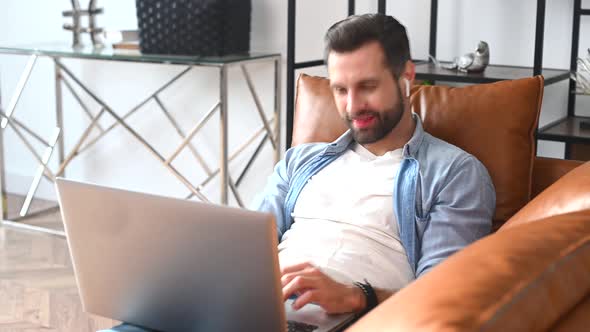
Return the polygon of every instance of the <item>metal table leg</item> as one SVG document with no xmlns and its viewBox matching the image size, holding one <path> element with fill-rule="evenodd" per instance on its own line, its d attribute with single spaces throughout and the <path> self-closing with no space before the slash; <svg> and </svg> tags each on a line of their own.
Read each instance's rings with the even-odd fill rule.
<svg viewBox="0 0 590 332">
<path fill-rule="evenodd" d="M 183 130 L 181 129 L 180 125 L 172 115 L 158 96 L 155 96 L 155 100 L 162 111 L 168 120 L 175 129 L 180 138 L 184 140 L 187 136 Z M 191 143 L 188 143 L 188 147 L 190 151 L 206 173 L 209 176 L 213 173 L 202 156 L 197 150 L 195 146 Z M 215 109 L 219 106 L 217 105 Z"/>
<path fill-rule="evenodd" d="M 9 120 L 13 113 L 25 87 L 30 77 L 31 72 L 34 68 L 37 59 L 37 55 L 33 55 L 29 57 L 29 60 L 20 78 L 15 91 L 6 110 L 6 117 L 3 117 L 0 123 L 0 128 L 5 129 Z"/>
<path fill-rule="evenodd" d="M 273 148 L 275 151 L 277 147 L 272 130 L 269 122 L 267 119 L 263 108 L 250 76 L 244 64 L 241 67 L 243 74 L 245 78 L 251 94 L 253 98 L 258 112 L 261 120 L 266 130 L 269 137 L 269 140 Z"/>
<path fill-rule="evenodd" d="M 58 156 L 59 164 L 63 164 L 65 156 L 65 147 L 64 142 L 65 138 L 64 131 L 63 110 L 62 87 L 61 83 L 62 79 L 61 71 L 58 65 L 54 63 L 55 77 L 55 87 L 56 109 L 56 127 L 62 131 L 57 144 L 58 148 Z M 64 170 L 61 175 L 65 177 L 66 175 Z"/>
<path fill-rule="evenodd" d="M 228 71 L 227 67 L 224 65 L 220 67 L 220 125 L 220 185 L 221 183 L 220 192 L 220 200 L 221 204 L 228 205 L 228 184 L 229 180 L 228 167 L 228 136 L 227 131 L 228 121 L 227 114 L 228 110 L 227 99 L 227 88 L 228 76 L 227 78 Z"/>
<path fill-rule="evenodd" d="M 55 128 L 54 132 L 50 140 L 51 145 L 46 148 L 43 155 L 41 162 L 34 176 L 32 183 L 20 212 L 20 216 L 23 217 L 27 215 L 29 208 L 38 187 L 40 183 L 41 178 L 45 170 L 56 145 L 60 138 L 60 128 Z"/>
<path fill-rule="evenodd" d="M 276 164 L 280 159 L 281 152 L 280 147 L 280 78 L 280 57 L 277 57 L 273 62 L 275 74 L 274 81 L 274 100 L 273 111 L 274 115 L 271 119 L 267 119 L 261 103 L 249 73 L 244 64 L 240 66 L 241 68 L 250 92 L 253 98 L 261 120 L 263 124 L 262 127 L 266 132 L 263 138 L 260 142 L 243 169 L 236 182 L 236 186 L 240 184 L 244 177 L 266 142 L 268 140 L 273 148 L 274 154 L 274 163 Z M 258 134 L 255 135 L 257 138 Z"/>
<path fill-rule="evenodd" d="M 47 163 L 53 150 L 52 144 L 42 138 L 15 118 L 13 114 L 16 107 L 36 62 L 37 56 L 30 57 L 23 73 L 18 83 L 6 113 L 2 110 L 1 93 L 0 94 L 0 116 L 2 119 L 0 127 L 0 179 L 1 197 L 0 201 L 2 218 L 1 222 L 3 226 L 8 226 L 47 233 L 60 236 L 65 237 L 65 232 L 24 224 L 15 220 L 22 219 L 18 217 L 13 221 L 8 219 L 8 212 L 6 182 L 4 146 L 4 130 L 10 125 L 17 135 L 40 163 L 20 213 L 21 215 L 26 214 L 42 176 L 52 179 L 53 175 L 47 167 Z M 36 139 L 47 148 L 43 157 L 39 156 L 32 146 L 18 128 L 22 129 L 32 137 Z M 56 206 L 32 213 L 33 216 L 51 211 L 55 211 Z M 52 139 L 54 146 L 59 135 L 59 131 L 57 128 Z"/>
<path fill-rule="evenodd" d="M 252 136 L 248 139 L 239 147 L 231 153 L 228 158 L 228 163 L 234 160 L 248 147 L 256 141 L 265 131 L 264 126 L 259 127 Z M 258 152 L 266 141 L 268 135 L 264 135 L 257 148 L 246 165 L 241 174 L 236 182 L 237 187 L 241 181 L 241 180 L 258 154 Z M 197 188 L 201 190 L 216 176 L 220 173 L 220 169 L 218 168 L 212 172 Z M 190 199 L 195 195 L 189 194 L 185 199 Z M 275 121 L 272 118 L 271 121 Z"/>
<path fill-rule="evenodd" d="M 18 121 L 13 114 L 16 108 L 36 63 L 38 55 L 31 55 L 21 75 L 15 91 L 11 99 L 6 112 L 0 110 L 0 115 L 1 119 L 0 125 L 2 137 L 6 128 L 9 124 L 17 135 L 23 142 L 40 164 L 38 168 L 21 210 L 21 216 L 27 213 L 35 192 L 37 188 L 42 176 L 53 179 L 53 175 L 46 165 L 53 150 L 53 146 L 47 142 L 38 135 Z M 1 161 L 0 172 L 2 190 L 2 220 L 8 223 L 7 204 L 7 196 L 5 180 L 5 160 L 3 150 L 3 136 L 0 148 Z M 47 146 L 44 157 L 40 157 L 32 146 L 17 127 L 24 129 L 29 134 Z M 56 141 L 59 135 L 54 133 L 53 137 Z"/>
<path fill-rule="evenodd" d="M 0 128 L 0 200 L 1 216 L 1 220 L 7 219 L 7 196 L 6 185 L 5 181 L 6 181 L 5 167 L 4 144 L 4 129 Z M 0 111 L 2 111 L 2 101 L 1 80 L 1 76 L 0 78 Z"/>
<path fill-rule="evenodd" d="M 3 220 L 7 219 L 8 215 L 7 196 L 6 185 L 5 180 L 6 182 L 5 165 L 4 147 L 3 138 L 4 134 L 4 130 L 0 129 L 0 190 L 1 198 L 0 196 L 1 219 Z"/>
</svg>

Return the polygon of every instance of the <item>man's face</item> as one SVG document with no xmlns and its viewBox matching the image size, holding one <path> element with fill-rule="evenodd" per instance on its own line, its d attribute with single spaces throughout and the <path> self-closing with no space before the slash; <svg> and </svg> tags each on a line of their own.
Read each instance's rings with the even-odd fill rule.
<svg viewBox="0 0 590 332">
<path fill-rule="evenodd" d="M 367 43 L 352 52 L 341 53 L 331 52 L 328 57 L 328 69 L 331 87 L 340 116 L 346 121 L 356 141 L 361 144 L 369 144 L 379 141 L 392 131 L 399 123 L 403 114 L 404 106 L 399 85 L 386 65 L 385 54 L 377 41 Z"/>
</svg>

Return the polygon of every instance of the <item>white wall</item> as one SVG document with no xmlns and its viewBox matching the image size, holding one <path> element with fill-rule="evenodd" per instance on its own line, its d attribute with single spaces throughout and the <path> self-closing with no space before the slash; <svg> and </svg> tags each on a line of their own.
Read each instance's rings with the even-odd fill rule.
<svg viewBox="0 0 590 332">
<path fill-rule="evenodd" d="M 441 2 L 439 6 L 438 59 L 447 60 L 474 49 L 478 40 L 487 40 L 491 47 L 492 63 L 528 66 L 533 64 L 536 1 L 484 0 L 454 0 Z M 137 190 L 175 196 L 184 196 L 188 191 L 173 177 L 141 146 L 128 134 L 119 128 L 74 162 L 68 170 L 68 177 Z M 179 66 L 163 65 L 159 66 L 114 62 L 64 60 L 99 96 L 103 97 L 121 114 L 183 68 Z M 27 44 L 52 41 L 70 42 L 70 34 L 60 29 L 64 21 L 60 12 L 69 7 L 69 0 L 3 0 L 0 10 L 0 45 Z M 218 76 L 213 69 L 196 69 L 161 96 L 187 131 L 217 98 Z M 346 0 L 297 0 L 297 62 L 321 58 L 323 33 L 332 23 L 346 15 Z M 49 137 L 54 121 L 54 101 L 53 65 L 46 59 L 40 59 L 16 112 L 17 117 Z M 287 1 L 253 0 L 251 50 L 286 53 Z M 569 64 L 573 1 L 548 1 L 547 6 L 544 63 L 545 67 L 568 68 Z M 230 71 L 230 149 L 237 146 L 260 124 L 252 101 L 239 71 Z M 429 0 L 388 1 L 388 13 L 394 15 L 408 27 L 413 58 L 426 58 L 428 51 Z M 180 140 L 153 102 L 129 120 L 131 124 L 166 156 Z M 24 192 L 36 166 L 33 159 L 9 129 L 5 139 L 9 191 Z M 105 7 L 105 14 L 98 22 L 109 29 L 133 29 L 136 25 L 134 1 L 101 0 L 98 5 Z M 541 126 L 566 114 L 567 82 L 546 87 L 541 122 Z M 2 103 L 6 107 L 26 60 L 23 56 L 0 55 Z M 248 203 L 262 185 L 272 168 L 272 150 L 267 146 L 240 190 Z M 64 98 L 66 121 L 66 150 L 72 147 L 88 122 L 66 90 Z M 272 65 L 257 65 L 250 68 L 268 115 L 272 110 Z M 213 121 L 195 141 L 213 169 L 217 163 L 218 127 Z M 186 150 L 176 165 L 195 183 L 205 176 Z M 562 157 L 563 144 L 543 141 L 539 147 L 539 155 Z M 357 13 L 376 11 L 377 1 L 358 0 Z M 212 182 L 205 191 L 214 201 L 218 200 L 217 182 Z M 589 28 L 587 18 L 582 18 L 581 40 L 587 40 Z M 587 107 L 588 101 L 579 97 L 578 112 Z M 323 67 L 303 70 L 315 74 L 325 74 Z M 41 195 L 51 198 L 52 192 L 46 183 Z M 232 171 L 240 170 L 244 159 L 232 164 Z M 97 104 L 85 98 L 95 113 L 99 108 Z M 588 45 L 580 42 L 580 55 L 584 55 Z M 106 118 L 102 123 L 106 127 L 113 121 Z M 590 1 L 584 1 L 587 8 Z"/>
</svg>

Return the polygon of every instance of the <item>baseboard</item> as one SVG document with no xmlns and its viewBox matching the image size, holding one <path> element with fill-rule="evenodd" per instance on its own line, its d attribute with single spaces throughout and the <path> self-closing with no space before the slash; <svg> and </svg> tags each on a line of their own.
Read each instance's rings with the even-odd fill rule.
<svg viewBox="0 0 590 332">
<path fill-rule="evenodd" d="M 26 176 L 18 174 L 7 172 L 6 175 L 6 189 L 8 193 L 26 196 L 33 180 L 33 176 Z M 35 194 L 35 198 L 56 201 L 57 199 L 53 183 L 52 183 L 45 179 L 42 179 L 37 190 Z"/>
</svg>

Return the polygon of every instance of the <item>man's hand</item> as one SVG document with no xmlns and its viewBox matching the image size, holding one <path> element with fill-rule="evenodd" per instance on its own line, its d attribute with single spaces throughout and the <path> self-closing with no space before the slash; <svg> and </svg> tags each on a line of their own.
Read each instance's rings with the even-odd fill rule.
<svg viewBox="0 0 590 332">
<path fill-rule="evenodd" d="M 326 312 L 331 314 L 355 312 L 360 312 L 365 308 L 366 302 L 365 297 L 361 289 L 356 286 L 342 284 L 335 281 L 323 273 L 316 267 L 309 263 L 302 263 L 281 269 L 281 279 L 283 290 L 283 298 L 285 302 L 293 294 L 299 295 L 293 304 L 293 308 L 297 310 L 309 303 L 314 303 L 322 307 Z"/>
</svg>

